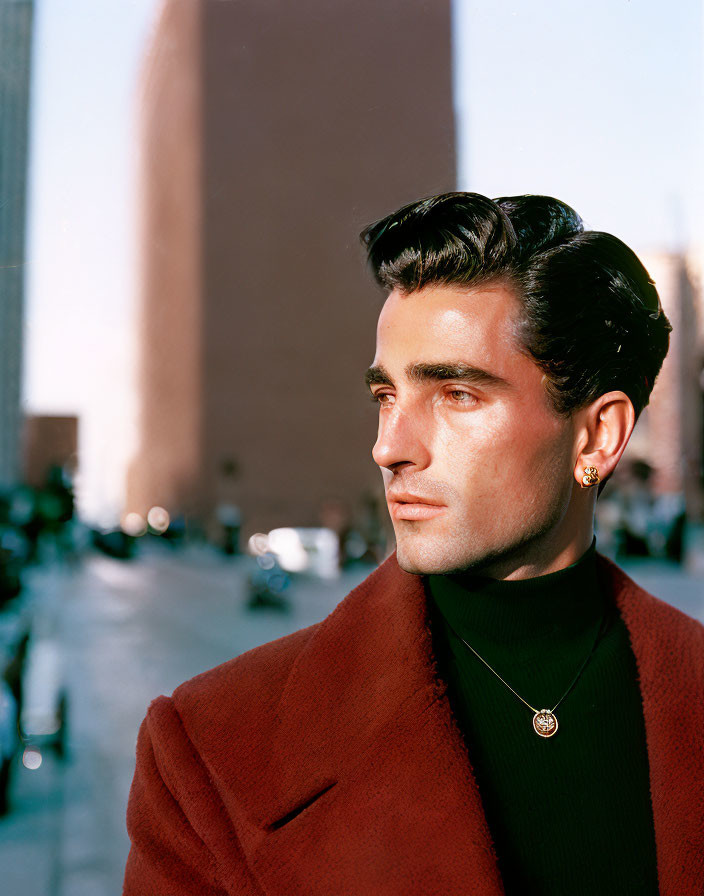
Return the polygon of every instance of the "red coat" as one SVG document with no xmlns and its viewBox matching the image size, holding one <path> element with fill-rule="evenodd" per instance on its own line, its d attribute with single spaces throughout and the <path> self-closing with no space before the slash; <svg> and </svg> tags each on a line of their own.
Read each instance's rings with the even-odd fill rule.
<svg viewBox="0 0 704 896">
<path fill-rule="evenodd" d="M 150 707 L 138 739 L 136 770 L 127 813 L 132 844 L 125 878 L 125 896 L 169 896 L 229 894 L 280 896 L 419 896 L 423 894 L 499 896 L 503 891 L 492 843 L 465 746 L 434 664 L 422 579 L 401 571 L 392 556 L 320 623 L 260 647 L 181 685 L 171 698 L 159 697 Z M 702 896 L 704 885 L 704 626 L 643 591 L 616 567 L 600 557 L 600 567 L 628 628 L 637 664 L 645 719 L 660 890 L 663 896 Z"/>
</svg>

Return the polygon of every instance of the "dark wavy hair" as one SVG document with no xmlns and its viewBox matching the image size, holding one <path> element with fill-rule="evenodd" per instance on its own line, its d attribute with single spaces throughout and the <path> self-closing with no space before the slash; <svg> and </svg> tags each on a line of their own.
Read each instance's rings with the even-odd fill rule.
<svg viewBox="0 0 704 896">
<path fill-rule="evenodd" d="M 451 192 L 416 201 L 365 228 L 360 236 L 377 282 L 388 291 L 413 292 L 431 284 L 475 287 L 501 281 L 514 290 L 524 309 L 518 337 L 522 348 L 546 374 L 548 393 L 557 414 L 569 414 L 611 390 L 622 390 L 631 400 L 637 417 L 646 405 L 668 348 L 671 326 L 662 309 L 654 283 L 633 251 L 610 233 L 585 230 L 580 216 L 565 203 L 547 196 L 529 195 L 491 199 L 477 193 Z"/>
</svg>

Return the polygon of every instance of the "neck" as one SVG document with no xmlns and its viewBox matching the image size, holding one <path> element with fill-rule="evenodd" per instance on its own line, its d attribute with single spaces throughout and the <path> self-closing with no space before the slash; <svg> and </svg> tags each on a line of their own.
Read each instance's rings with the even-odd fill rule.
<svg viewBox="0 0 704 896">
<path fill-rule="evenodd" d="M 497 580 L 471 570 L 463 573 L 429 576 L 426 580 L 431 594 L 450 623 L 463 637 L 470 634 L 480 642 L 503 644 L 507 651 L 511 646 L 533 644 L 543 649 L 552 642 L 557 632 L 566 644 L 572 637 L 579 637 L 592 630 L 603 616 L 603 601 L 598 581 L 595 548 L 591 546 L 573 564 L 550 573 L 519 580 Z"/>
<path fill-rule="evenodd" d="M 539 538 L 522 545 L 512 552 L 486 564 L 476 571 L 486 577 L 503 580 L 518 580 L 538 577 L 558 571 L 574 564 L 586 553 L 594 539 L 593 524 L 591 520 L 589 526 L 570 527 L 567 520 L 563 520 L 559 528 L 550 531 Z"/>
</svg>

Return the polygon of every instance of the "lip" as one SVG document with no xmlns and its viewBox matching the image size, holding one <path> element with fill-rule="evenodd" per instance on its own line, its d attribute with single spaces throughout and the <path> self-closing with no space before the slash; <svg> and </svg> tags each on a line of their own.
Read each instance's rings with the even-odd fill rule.
<svg viewBox="0 0 704 896">
<path fill-rule="evenodd" d="M 418 496 L 403 494 L 404 495 L 387 496 L 387 500 L 391 517 L 395 520 L 426 520 L 434 518 L 446 511 L 446 505 L 436 504 Z"/>
</svg>

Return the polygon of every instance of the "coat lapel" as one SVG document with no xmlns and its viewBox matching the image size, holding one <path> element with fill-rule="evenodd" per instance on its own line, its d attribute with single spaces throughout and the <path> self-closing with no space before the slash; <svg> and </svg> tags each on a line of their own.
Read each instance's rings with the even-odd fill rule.
<svg viewBox="0 0 704 896">
<path fill-rule="evenodd" d="M 604 584 L 613 594 L 629 633 L 638 671 L 645 723 L 660 891 L 663 896 L 700 896 L 704 891 L 704 752 L 702 732 L 704 728 L 704 628 L 687 616 L 641 589 L 617 567 L 604 558 L 599 558 Z"/>
<path fill-rule="evenodd" d="M 392 556 L 323 622 L 298 658 L 278 707 L 279 723 L 266 749 L 272 787 L 262 797 L 258 841 L 249 844 L 251 865 L 267 893 L 298 894 L 426 894 L 501 896 L 503 890 L 489 831 L 463 740 L 450 709 L 444 683 L 437 677 L 422 579 L 402 572 Z"/>
</svg>

